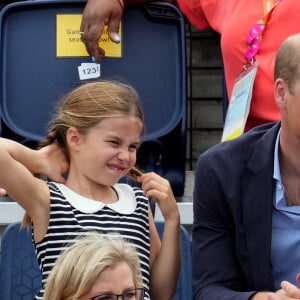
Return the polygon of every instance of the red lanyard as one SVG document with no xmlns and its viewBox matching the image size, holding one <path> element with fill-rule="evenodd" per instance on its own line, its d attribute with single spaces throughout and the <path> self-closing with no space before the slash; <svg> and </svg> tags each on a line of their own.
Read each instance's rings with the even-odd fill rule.
<svg viewBox="0 0 300 300">
<path fill-rule="evenodd" d="M 264 16 L 263 18 L 258 20 L 249 32 L 247 38 L 247 50 L 245 55 L 246 61 L 246 66 L 252 63 L 256 54 L 258 51 L 260 47 L 262 40 L 262 36 L 263 30 L 264 30 L 270 16 L 270 15 L 274 8 L 281 0 L 263 0 Z"/>
</svg>

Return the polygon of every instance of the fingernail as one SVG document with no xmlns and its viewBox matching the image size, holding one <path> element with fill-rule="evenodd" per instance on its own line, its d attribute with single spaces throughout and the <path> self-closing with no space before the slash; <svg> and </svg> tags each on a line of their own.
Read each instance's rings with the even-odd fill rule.
<svg viewBox="0 0 300 300">
<path fill-rule="evenodd" d="M 121 40 L 120 36 L 118 35 L 120 34 L 114 33 L 113 36 L 114 41 L 116 42 L 120 42 Z"/>
</svg>

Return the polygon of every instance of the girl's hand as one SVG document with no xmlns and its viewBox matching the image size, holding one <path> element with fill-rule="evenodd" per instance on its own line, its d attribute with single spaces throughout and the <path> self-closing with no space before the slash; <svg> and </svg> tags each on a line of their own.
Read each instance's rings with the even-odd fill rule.
<svg viewBox="0 0 300 300">
<path fill-rule="evenodd" d="M 38 150 L 40 157 L 40 158 L 43 162 L 42 167 L 40 174 L 44 175 L 56 182 L 64 183 L 65 182 L 65 178 L 63 176 L 64 173 L 68 172 L 69 168 L 69 163 L 65 154 L 65 153 L 59 145 L 58 143 L 53 143 L 51 144 Z"/>
<path fill-rule="evenodd" d="M 149 173 L 146 173 L 140 176 L 139 181 L 141 182 L 143 191 L 148 198 L 152 197 L 159 207 L 164 217 L 165 221 L 170 220 L 174 220 L 178 221 L 180 217 L 179 216 L 179 212 L 175 197 L 172 191 L 169 181 L 163 178 L 157 174 L 153 172 Z"/>
</svg>

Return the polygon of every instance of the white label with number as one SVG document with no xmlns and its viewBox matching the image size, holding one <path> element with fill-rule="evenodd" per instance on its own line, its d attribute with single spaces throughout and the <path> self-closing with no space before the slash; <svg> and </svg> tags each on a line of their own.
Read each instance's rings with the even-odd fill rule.
<svg viewBox="0 0 300 300">
<path fill-rule="evenodd" d="M 82 63 L 78 68 L 79 76 L 80 80 L 85 80 L 89 79 L 98 78 L 100 77 L 100 64 L 96 63 Z"/>
</svg>

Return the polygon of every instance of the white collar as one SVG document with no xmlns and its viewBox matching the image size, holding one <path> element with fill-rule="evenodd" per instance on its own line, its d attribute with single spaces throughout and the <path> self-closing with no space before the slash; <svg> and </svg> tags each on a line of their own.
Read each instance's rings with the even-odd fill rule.
<svg viewBox="0 0 300 300">
<path fill-rule="evenodd" d="M 118 183 L 114 185 L 113 184 L 113 188 L 116 192 L 118 196 L 118 200 L 116 202 L 108 204 L 85 197 L 75 192 L 63 184 L 55 183 L 65 197 L 68 202 L 77 209 L 84 213 L 94 213 L 100 210 L 105 206 L 106 206 L 119 213 L 127 215 L 133 213 L 136 207 L 136 201 L 135 194 L 131 186 L 124 184 Z"/>
</svg>

